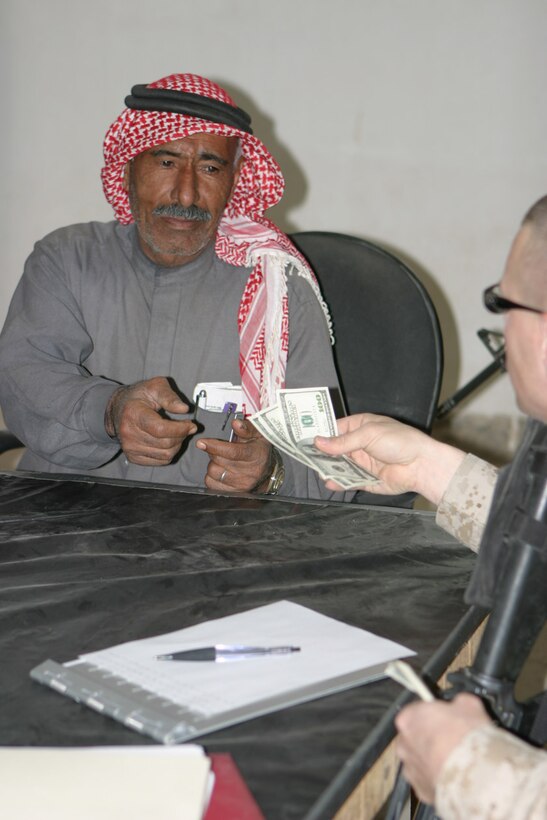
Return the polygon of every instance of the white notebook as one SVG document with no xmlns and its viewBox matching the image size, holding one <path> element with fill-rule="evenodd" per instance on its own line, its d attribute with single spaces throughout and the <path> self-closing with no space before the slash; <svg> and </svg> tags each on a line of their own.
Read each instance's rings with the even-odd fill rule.
<svg viewBox="0 0 547 820">
<path fill-rule="evenodd" d="M 359 628 L 351 626 L 289 601 L 282 601 L 154 637 L 130 642 L 87 654 L 62 666 L 48 660 L 30 672 L 33 678 L 126 724 L 165 743 L 176 743 L 272 711 L 319 697 L 383 677 L 386 662 L 415 654 L 412 650 Z M 268 656 L 225 663 L 165 661 L 156 660 L 158 655 L 218 644 L 238 644 L 261 646 L 296 645 L 300 651 L 280 656 Z"/>
<path fill-rule="evenodd" d="M 107 820 L 151 820 L 202 820 L 211 786 L 209 781 L 210 761 L 199 745 L 177 747 L 153 747 L 35 748 L 0 748 L 0 772 L 1 816 L 15 820 Z"/>
</svg>

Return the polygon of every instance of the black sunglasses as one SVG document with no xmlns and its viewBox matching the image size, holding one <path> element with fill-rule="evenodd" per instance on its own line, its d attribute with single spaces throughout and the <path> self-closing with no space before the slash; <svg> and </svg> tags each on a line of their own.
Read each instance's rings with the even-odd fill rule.
<svg viewBox="0 0 547 820">
<path fill-rule="evenodd" d="M 524 305 L 505 298 L 499 293 L 499 284 L 494 284 L 483 291 L 483 302 L 486 309 L 491 312 L 497 314 L 501 314 L 513 309 L 517 309 L 524 310 L 540 314 L 544 312 L 540 309 Z"/>
</svg>

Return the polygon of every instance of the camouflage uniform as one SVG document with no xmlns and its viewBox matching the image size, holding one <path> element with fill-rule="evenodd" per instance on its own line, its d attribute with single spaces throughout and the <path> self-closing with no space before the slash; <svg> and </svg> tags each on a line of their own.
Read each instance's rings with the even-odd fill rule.
<svg viewBox="0 0 547 820">
<path fill-rule="evenodd" d="M 467 735 L 450 754 L 442 769 L 436 786 L 435 807 L 437 814 L 445 820 L 547 820 L 547 754 L 543 750 L 535 748 L 502 729 L 491 724 L 474 730 Z M 478 549 L 491 504 L 498 472 L 493 466 L 468 454 L 452 479 L 437 510 L 436 522 L 444 529 L 475 551 Z"/>
<path fill-rule="evenodd" d="M 547 754 L 543 750 L 535 748 L 502 729 L 490 724 L 474 730 L 467 735 L 452 752 L 444 764 L 437 783 L 435 797 L 435 810 L 443 820 L 547 820 Z"/>
</svg>

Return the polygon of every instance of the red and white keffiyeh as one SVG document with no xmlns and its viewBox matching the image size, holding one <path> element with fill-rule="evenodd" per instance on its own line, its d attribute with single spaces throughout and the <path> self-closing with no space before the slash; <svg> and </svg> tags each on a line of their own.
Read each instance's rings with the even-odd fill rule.
<svg viewBox="0 0 547 820">
<path fill-rule="evenodd" d="M 285 374 L 289 344 L 288 302 L 286 275 L 291 268 L 309 282 L 323 309 L 330 330 L 330 318 L 314 275 L 306 261 L 286 236 L 264 215 L 264 211 L 278 202 L 283 194 L 284 178 L 278 165 L 261 141 L 252 135 L 231 126 L 179 113 L 126 108 L 108 130 L 104 143 L 104 166 L 101 172 L 104 194 L 114 210 L 116 218 L 124 225 L 134 221 L 123 182 L 126 163 L 138 154 L 155 146 L 201 132 L 239 137 L 244 160 L 238 183 L 226 208 L 218 229 L 215 249 L 219 258 L 231 264 L 253 268 L 242 297 L 238 318 L 241 382 L 248 412 L 254 412 L 276 401 L 276 390 L 285 386 Z M 196 94 L 236 106 L 230 96 L 215 83 L 194 74 L 173 74 L 147 86 Z"/>
</svg>

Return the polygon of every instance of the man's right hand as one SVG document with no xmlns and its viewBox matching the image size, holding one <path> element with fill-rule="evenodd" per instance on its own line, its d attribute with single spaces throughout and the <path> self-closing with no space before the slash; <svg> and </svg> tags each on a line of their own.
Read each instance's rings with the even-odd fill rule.
<svg viewBox="0 0 547 820">
<path fill-rule="evenodd" d="M 105 412 L 105 429 L 109 436 L 117 438 L 128 461 L 145 466 L 161 466 L 169 464 L 178 453 L 186 437 L 198 431 L 193 420 L 173 420 L 164 418 L 159 412 L 180 414 L 187 413 L 189 408 L 173 390 L 166 377 L 156 377 L 127 386 L 123 386 L 114 392 L 110 399 Z"/>
</svg>

